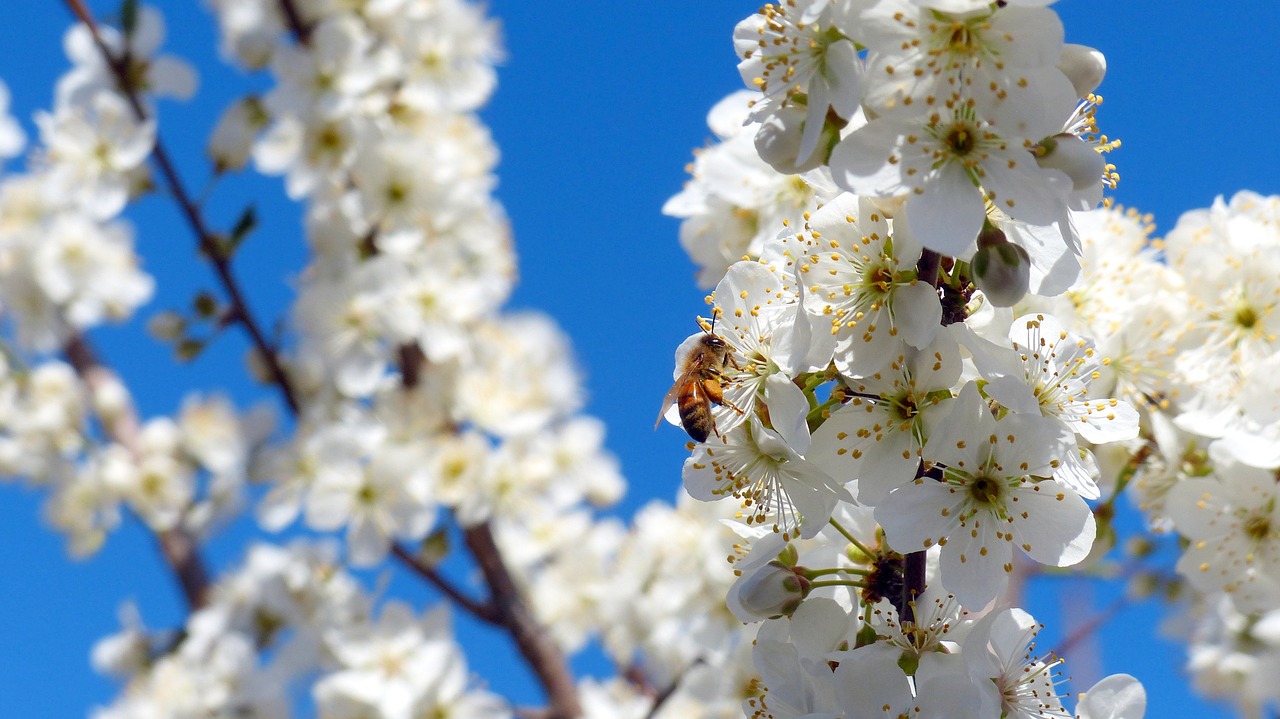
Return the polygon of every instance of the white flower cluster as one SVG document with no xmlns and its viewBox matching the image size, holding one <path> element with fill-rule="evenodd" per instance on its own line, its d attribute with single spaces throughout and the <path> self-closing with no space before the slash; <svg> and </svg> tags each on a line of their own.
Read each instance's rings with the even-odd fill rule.
<svg viewBox="0 0 1280 719">
<path fill-rule="evenodd" d="M 1280 660 L 1280 496 L 1280 387 L 1277 370 L 1280 344 L 1280 198 L 1239 191 L 1229 202 L 1219 199 L 1211 208 L 1186 213 L 1161 242 L 1147 239 L 1152 227 L 1134 214 L 1099 213 L 1079 226 L 1085 249 L 1083 278 L 1055 305 L 1078 331 L 1092 333 L 1111 361 L 1101 369 L 1101 381 L 1142 410 L 1142 438 L 1120 455 L 1103 458 L 1103 464 L 1121 467 L 1121 479 L 1132 480 L 1152 528 L 1175 532 L 1186 540 L 1176 571 L 1194 591 L 1183 621 L 1190 644 L 1190 667 L 1202 692 L 1235 701 L 1248 716 L 1280 702 L 1274 679 Z"/>
<path fill-rule="evenodd" d="M 727 97 L 709 119 L 722 143 L 698 154 L 690 183 L 666 211 L 684 218 L 680 234 L 704 281 L 724 270 L 709 299 L 712 317 L 680 347 L 667 417 L 695 439 L 683 473 L 687 492 L 705 502 L 731 498 L 745 527 L 728 606 L 742 622 L 762 622 L 752 649 L 759 680 L 744 707 L 751 716 L 1066 717 L 1053 657 L 1034 653 L 1036 623 L 1021 609 L 1002 607 L 1017 553 L 1048 567 L 1076 566 L 1093 551 L 1098 525 L 1088 503 L 1111 487 L 1092 448 L 1138 438 L 1145 375 L 1138 368 L 1117 383 L 1117 364 L 1091 335 L 1113 336 L 1089 324 L 1075 326 L 1074 292 L 1059 300 L 1099 250 L 1082 247 L 1081 232 L 1112 213 L 1095 209 L 1114 174 L 1101 155 L 1113 145 L 1096 134 L 1093 116 L 1105 64 L 1096 50 L 1064 44 L 1062 24 L 1046 3 L 943 0 L 802 0 L 763 7 L 734 31 L 743 79 L 754 92 Z M 1107 678 L 1076 710 L 1081 716 L 1139 717 L 1146 702 L 1132 677 Z M 1134 286 L 1135 301 L 1159 302 Z"/>
<path fill-rule="evenodd" d="M 118 90 L 88 28 L 78 25 L 66 33 L 64 46 L 74 66 L 59 81 L 53 110 L 36 114 L 40 143 L 31 150 L 26 171 L 0 178 L 0 303 L 14 342 L 8 344 L 0 372 L 3 402 L 0 424 L 0 471 L 50 491 L 47 517 L 67 535 L 73 554 L 94 553 L 127 510 L 158 532 L 180 526 L 200 534 L 239 508 L 249 448 L 266 429 L 261 415 L 239 418 L 224 398 L 190 396 L 177 418 L 157 418 L 135 427 L 129 392 L 105 367 L 90 368 L 82 333 L 104 322 L 127 320 L 152 294 L 154 283 L 134 253 L 132 226 L 119 216 L 131 198 L 151 186 L 145 162 L 155 143 L 155 121 L 139 120 L 129 97 Z M 144 90 L 143 103 L 156 96 L 188 97 L 195 89 L 195 73 L 185 62 L 156 53 L 166 33 L 160 14 L 142 7 L 129 34 L 104 27 L 99 38 L 111 52 L 128 56 L 129 71 Z M 23 138 L 11 117 L 0 119 L 0 157 L 20 152 Z M 45 356 L 54 350 L 80 356 L 81 368 Z M 95 415 L 106 438 L 91 430 L 89 415 Z M 7 113 L 8 92 L 0 89 L 4 108 Z"/>
<path fill-rule="evenodd" d="M 351 561 L 360 566 L 381 562 L 395 541 L 419 541 L 440 524 L 441 510 L 449 510 L 464 527 L 491 520 L 507 561 L 528 582 L 536 570 L 549 587 L 529 586 L 534 603 L 559 636 L 581 636 L 588 615 L 569 608 L 580 600 L 555 590 L 559 573 L 588 560 L 596 541 L 588 505 L 605 506 L 615 502 L 624 488 L 614 461 L 602 448 L 603 429 L 595 419 L 574 417 L 582 399 L 566 338 L 549 320 L 535 314 L 497 314 L 514 281 L 514 260 L 505 218 L 491 194 L 496 150 L 475 113 L 494 85 L 493 61 L 500 55 L 496 27 L 477 6 L 460 0 L 365 3 L 360 9 L 316 4 L 305 6 L 306 43 L 285 41 L 285 21 L 271 5 L 253 4 L 261 22 L 242 23 L 246 3 L 217 3 L 227 48 L 245 65 L 270 68 L 278 84 L 265 97 L 237 102 L 224 116 L 209 148 L 219 167 L 235 169 L 252 160 L 261 171 L 284 175 L 288 194 L 305 201 L 311 257 L 293 313 L 299 343 L 287 365 L 305 399 L 297 430 L 287 444 L 264 451 L 255 474 L 272 487 L 258 514 L 264 526 L 278 531 L 300 517 L 314 530 L 345 530 Z M 276 31 L 266 58 L 259 31 L 265 26 Z"/>
<path fill-rule="evenodd" d="M 368 3 L 298 3 L 291 24 L 271 2 L 214 2 L 228 54 L 250 68 L 270 70 L 278 84 L 269 94 L 236 101 L 215 127 L 208 147 L 216 175 L 248 167 L 285 176 L 286 191 L 306 203 L 306 231 L 313 254 L 302 276 L 290 341 L 279 359 L 299 409 L 290 437 L 273 442 L 258 415 L 240 417 L 223 398 L 193 396 L 176 417 L 138 421 L 127 389 L 93 357 L 80 332 L 107 317 L 124 317 L 150 295 L 151 280 L 137 270 L 128 226 L 116 218 L 132 196 L 150 187 L 144 164 L 155 144 L 154 96 L 192 93 L 195 77 L 183 62 L 156 54 L 164 33 L 159 13 L 133 4 L 128 29 L 73 27 L 65 43 L 76 65 L 58 86 L 58 111 L 40 120 L 43 145 L 28 173 L 0 185 L 0 301 L 19 334 L 19 351 L 62 350 L 72 362 L 23 367 L 18 351 L 0 356 L 0 469 L 51 487 L 50 517 L 81 554 L 94 551 L 125 515 L 136 516 L 164 538 L 200 540 L 214 523 L 243 508 L 246 476 L 266 485 L 257 518 L 272 531 L 301 519 L 309 530 L 346 532 L 344 562 L 357 566 L 379 564 L 393 548 L 420 572 L 431 572 L 432 531 L 485 529 L 534 620 L 561 649 L 576 649 L 598 632 L 611 606 L 607 565 L 624 539 L 616 521 L 597 521 L 593 510 L 616 502 L 625 487 L 598 420 L 580 415 L 580 383 L 564 334 L 543 315 L 499 312 L 515 278 L 507 220 L 492 195 L 496 151 L 475 113 L 493 88 L 498 32 L 479 6 L 460 0 L 386 0 Z M 130 679 L 123 696 L 103 717 L 287 715 L 293 699 L 307 689 L 319 716 L 510 716 L 506 702 L 472 688 L 446 617 L 437 611 L 421 618 L 394 600 L 376 604 L 344 575 L 332 550 L 257 548 L 245 569 L 188 598 L 196 611 L 179 634 L 149 642 L 134 630 L 105 644 L 100 665 Z M 130 65 L 131 93 L 115 89 L 116 66 L 103 60 L 95 38 Z M 22 143 L 6 113 L 0 123 L 0 154 L 11 155 Z"/>
<path fill-rule="evenodd" d="M 146 630 L 134 614 L 126 615 L 123 631 L 99 642 L 92 655 L 96 669 L 127 681 L 127 692 L 112 705 L 92 713 L 95 719 L 124 719 L 159 716 L 182 719 L 216 716 L 252 716 L 267 719 L 291 717 L 298 688 L 320 671 L 324 675 L 313 687 L 314 699 L 323 716 L 382 716 L 403 719 L 425 716 L 510 717 L 511 711 L 499 697 L 469 683 L 465 661 L 453 637 L 449 615 L 443 608 L 418 617 L 406 604 L 388 600 L 375 613 L 373 598 L 341 566 L 334 546 L 298 543 L 285 547 L 258 544 L 249 549 L 242 567 L 223 576 L 212 589 L 211 603 L 189 616 L 181 634 Z"/>
</svg>

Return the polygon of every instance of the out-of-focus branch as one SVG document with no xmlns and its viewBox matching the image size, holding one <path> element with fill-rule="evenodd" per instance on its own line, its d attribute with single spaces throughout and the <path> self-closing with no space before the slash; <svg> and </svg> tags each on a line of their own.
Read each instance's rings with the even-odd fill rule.
<svg viewBox="0 0 1280 719">
<path fill-rule="evenodd" d="M 442 576 L 432 567 L 424 563 L 399 544 L 392 544 L 392 551 L 394 556 L 424 579 L 433 585 L 462 608 L 477 618 L 487 623 L 494 624 L 501 624 L 497 612 L 491 603 L 483 603 L 469 597 Z"/>
<path fill-rule="evenodd" d="M 686 672 L 701 664 L 706 663 L 702 657 L 699 657 L 686 667 L 684 671 L 679 672 L 670 682 L 653 696 L 653 702 L 648 713 L 646 715 L 646 719 L 654 719 L 658 714 L 666 703 L 677 691 Z"/>
<path fill-rule="evenodd" d="M 582 714 L 576 691 L 575 683 L 564 656 L 555 642 L 533 616 L 504 561 L 488 524 L 484 523 L 464 530 L 465 541 L 481 570 L 492 593 L 491 601 L 499 623 L 506 628 L 547 693 L 550 705 L 549 719 L 572 719 Z"/>
<path fill-rule="evenodd" d="M 1130 604 L 1131 600 L 1126 596 L 1122 595 L 1113 601 L 1105 608 L 1079 624 L 1052 652 L 1056 656 L 1064 656 L 1070 653 L 1073 648 L 1082 641 L 1088 638 Z"/>
<path fill-rule="evenodd" d="M 285 402 L 293 413 L 297 415 L 300 406 L 295 392 L 276 351 L 266 337 L 251 311 L 230 266 L 230 261 L 221 244 L 205 222 L 198 206 L 180 178 L 158 134 L 151 155 L 192 231 L 196 236 L 201 253 L 208 258 L 231 305 L 230 317 L 246 330 L 272 381 L 279 389 Z M 64 0 L 71 11 L 89 30 L 99 51 L 115 78 L 120 90 L 130 104 L 133 112 L 139 121 L 148 119 L 147 110 L 141 99 L 126 58 L 115 56 L 102 39 L 99 27 L 81 0 Z"/>
<path fill-rule="evenodd" d="M 492 596 L 486 606 L 470 599 L 398 546 L 392 554 L 475 616 L 507 629 L 547 693 L 550 705 L 546 719 L 571 719 L 582 715 L 573 676 L 559 647 L 532 615 L 503 560 L 487 523 L 465 531 L 466 543 L 486 579 Z M 214 234 L 208 228 L 191 194 L 185 188 L 158 136 L 151 154 L 199 243 L 200 251 L 209 258 L 230 301 L 233 319 L 245 328 L 291 412 L 298 416 L 300 407 L 291 383 L 274 348 L 267 341 L 242 294 L 230 268 L 230 261 Z M 99 50 L 138 119 L 147 119 L 147 113 L 130 72 L 126 57 L 116 57 L 103 41 L 97 25 L 81 0 L 64 0 L 74 15 L 88 27 Z M 301 43 L 308 43 L 309 31 L 292 0 L 278 0 L 290 30 Z M 401 353 L 406 388 L 416 386 L 423 357 L 418 347 L 405 347 Z M 171 549 L 179 560 L 184 545 L 178 540 L 161 540 L 168 556 Z M 186 573 L 175 565 L 175 570 L 186 588 Z"/>
<path fill-rule="evenodd" d="M 156 533 L 162 553 L 178 582 L 190 609 L 195 610 L 207 605 L 210 585 L 206 568 L 197 543 L 191 535 L 180 527 Z M 95 393 L 105 386 L 118 381 L 114 372 L 102 364 L 83 336 L 73 335 L 64 346 L 63 353 L 89 391 Z M 140 457 L 139 440 L 140 424 L 136 413 L 130 408 L 102 423 L 108 436 L 123 447 L 135 458 Z"/>
<path fill-rule="evenodd" d="M 295 0 L 279 0 L 279 7 L 284 18 L 291 32 L 298 40 L 301 44 L 309 44 L 311 27 L 305 23 L 297 7 Z"/>
</svg>

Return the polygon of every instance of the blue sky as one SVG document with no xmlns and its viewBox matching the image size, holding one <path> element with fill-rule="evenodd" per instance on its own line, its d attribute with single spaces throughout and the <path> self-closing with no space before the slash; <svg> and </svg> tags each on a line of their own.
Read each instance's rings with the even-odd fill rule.
<svg viewBox="0 0 1280 719">
<path fill-rule="evenodd" d="M 603 418 L 630 485 L 625 515 L 652 497 L 670 499 L 678 489 L 684 439 L 674 428 L 651 429 L 654 413 L 669 382 L 673 348 L 694 329 L 693 316 L 704 306 L 676 237 L 677 222 L 661 216 L 660 207 L 681 185 L 691 149 L 708 141 L 705 113 L 717 99 L 740 86 L 729 37 L 734 24 L 757 7 L 754 1 L 705 0 L 663 4 L 562 0 L 552 4 L 491 0 L 490 11 L 503 21 L 508 52 L 497 95 L 484 113 L 502 153 L 498 194 L 512 218 L 522 278 L 512 306 L 545 310 L 572 336 L 590 395 L 589 411 Z M 1280 69 L 1273 33 L 1280 24 L 1280 5 L 1264 0 L 1229 3 L 1065 0 L 1057 5 L 1070 41 L 1093 45 L 1108 55 L 1109 69 L 1100 117 L 1104 131 L 1124 144 L 1112 157 L 1121 174 L 1118 202 L 1154 214 L 1160 233 L 1169 230 L 1180 213 L 1246 187 L 1267 194 L 1280 192 L 1280 143 L 1274 142 Z M 148 535 L 134 525 L 112 536 L 104 552 L 87 562 L 68 562 L 60 538 L 41 527 L 39 494 L 13 486 L 0 486 L 0 638 L 0 716 L 75 717 L 115 696 L 114 684 L 93 674 L 87 659 L 93 641 L 116 628 L 116 607 L 132 598 L 153 627 L 177 621 L 181 603 Z M 277 181 L 245 175 L 227 179 L 212 193 L 208 215 L 228 227 L 247 201 L 256 201 L 263 223 L 236 261 L 255 308 L 265 317 L 277 317 L 290 299 L 289 278 L 304 262 L 296 208 L 287 203 Z M 202 69 L 202 91 L 193 103 L 161 105 L 161 131 L 190 185 L 200 188 L 208 174 L 201 148 L 213 121 L 229 99 L 264 84 L 218 64 L 212 26 L 197 2 L 159 2 L 169 21 L 170 45 Z M 145 415 L 173 412 L 188 388 L 222 388 L 242 406 L 272 396 L 242 381 L 243 339 L 230 333 L 196 364 L 174 370 L 165 348 L 127 329 L 94 334 L 104 353 L 127 376 Z M 34 135 L 30 114 L 50 104 L 53 80 L 67 67 L 59 44 L 70 17 L 58 2 L 10 3 L 0 27 L 0 75 L 12 90 L 14 110 Z M 1224 710 L 1189 699 L 1180 676 L 1180 648 L 1150 638 L 1162 610 L 1146 605 L 1125 611 L 1107 625 L 1102 654 L 1106 671 L 1127 671 L 1142 678 L 1152 696 L 1150 717 L 1227 716 Z M 195 290 L 214 286 L 172 204 L 158 195 L 131 209 L 148 269 L 161 280 L 157 298 L 143 314 L 185 304 Z M 1104 606 L 1110 594 L 1085 583 L 1050 579 L 1034 588 L 1032 611 L 1045 624 L 1059 624 L 1062 607 Z M 511 652 L 490 642 L 472 665 L 495 687 L 528 698 L 528 680 L 504 669 Z M 215 562 L 230 563 L 248 528 L 238 527 L 210 548 Z M 100 18 L 114 9 L 114 3 L 90 2 Z M 580 667 L 592 672 L 604 671 L 589 658 Z"/>
</svg>

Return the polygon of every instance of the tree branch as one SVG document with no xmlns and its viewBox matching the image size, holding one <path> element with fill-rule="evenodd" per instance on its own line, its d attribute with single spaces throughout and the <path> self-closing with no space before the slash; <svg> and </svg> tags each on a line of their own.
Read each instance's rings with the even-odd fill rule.
<svg viewBox="0 0 1280 719">
<path fill-rule="evenodd" d="M 392 551 L 394 556 L 420 576 L 433 585 L 462 608 L 477 618 L 487 623 L 497 625 L 501 623 L 497 612 L 491 603 L 483 603 L 467 596 L 430 566 L 424 563 L 401 545 L 392 543 Z"/>
<path fill-rule="evenodd" d="M 254 347 L 262 359 L 273 382 L 279 389 L 285 402 L 295 415 L 300 411 L 297 396 L 274 347 L 269 343 L 251 311 L 230 266 L 230 260 L 215 235 L 206 225 L 199 208 L 181 180 L 157 132 L 152 155 L 153 159 L 197 240 L 200 252 L 208 258 L 232 307 L 231 317 L 247 331 Z M 129 103 L 136 118 L 141 122 L 149 118 L 136 87 L 126 58 L 115 56 L 104 42 L 97 24 L 81 0 L 64 0 L 70 10 L 89 30 L 99 51 L 115 78 L 119 89 Z"/>
<path fill-rule="evenodd" d="M 564 656 L 556 644 L 534 617 L 522 597 L 496 545 L 490 526 L 486 523 L 464 530 L 466 544 L 475 558 L 492 592 L 491 603 L 495 610 L 499 623 L 507 629 L 546 692 L 550 703 L 549 719 L 572 719 L 581 715 L 582 711 L 577 697 L 575 683 Z"/>
<path fill-rule="evenodd" d="M 291 32 L 301 44 L 309 44 L 311 31 L 311 27 L 304 22 L 295 2 L 295 0 L 279 0 L 279 7 Z"/>
<path fill-rule="evenodd" d="M 901 618 L 901 624 L 905 627 L 908 622 L 915 624 L 914 603 L 926 590 L 926 551 L 909 552 L 904 558 L 904 575 Z M 938 253 L 928 249 L 923 249 L 916 268 L 919 279 L 937 289 L 939 282 L 939 272 L 941 257 Z M 924 476 L 925 468 L 923 460 L 918 467 L 917 478 Z"/>
<path fill-rule="evenodd" d="M 205 564 L 196 541 L 187 531 L 179 527 L 156 533 L 161 552 L 179 584 L 189 608 L 194 611 L 208 604 L 210 584 Z M 118 382 L 116 374 L 102 363 L 82 335 L 75 334 L 65 344 L 62 352 L 91 393 L 95 393 L 109 383 Z M 136 459 L 140 458 L 139 438 L 140 424 L 135 411 L 131 407 L 119 415 L 102 421 L 106 434 L 114 441 L 122 446 Z"/>
<path fill-rule="evenodd" d="M 532 616 L 498 550 L 488 524 L 483 525 L 465 531 L 466 543 L 484 574 L 492 595 L 487 607 L 463 595 L 415 558 L 397 547 L 393 555 L 438 588 L 465 609 L 483 620 L 506 627 L 547 693 L 551 706 L 547 719 L 570 719 L 582 715 L 573 676 L 560 649 Z M 299 415 L 300 407 L 295 392 L 274 348 L 269 344 L 252 314 L 231 271 L 229 260 L 215 236 L 207 227 L 196 204 L 181 181 L 158 135 L 151 155 L 198 241 L 199 248 L 212 264 L 229 299 L 234 319 L 245 328 L 292 414 Z M 103 41 L 94 19 L 80 0 L 64 0 L 75 16 L 88 27 L 98 48 L 138 119 L 143 121 L 148 116 L 124 58 L 115 57 Z M 280 6 L 292 33 L 304 44 L 308 41 L 309 31 L 291 0 L 280 0 Z M 412 387 L 418 382 L 417 371 L 422 364 L 419 349 L 404 351 L 407 386 Z M 165 551 L 179 553 L 183 545 L 175 540 Z"/>
</svg>

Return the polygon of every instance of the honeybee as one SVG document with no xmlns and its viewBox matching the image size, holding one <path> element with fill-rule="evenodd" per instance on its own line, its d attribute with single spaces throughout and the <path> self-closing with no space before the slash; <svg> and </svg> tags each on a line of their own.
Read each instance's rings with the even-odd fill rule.
<svg viewBox="0 0 1280 719">
<path fill-rule="evenodd" d="M 682 426 L 692 439 L 700 443 L 705 442 L 712 433 L 720 437 L 711 408 L 712 404 L 728 406 L 741 413 L 742 411 L 724 398 L 721 378 L 727 364 L 734 364 L 728 344 L 714 332 L 714 316 L 711 328 L 701 336 L 682 361 L 680 374 L 666 394 L 655 428 L 660 424 L 672 402 L 676 402 Z"/>
</svg>

